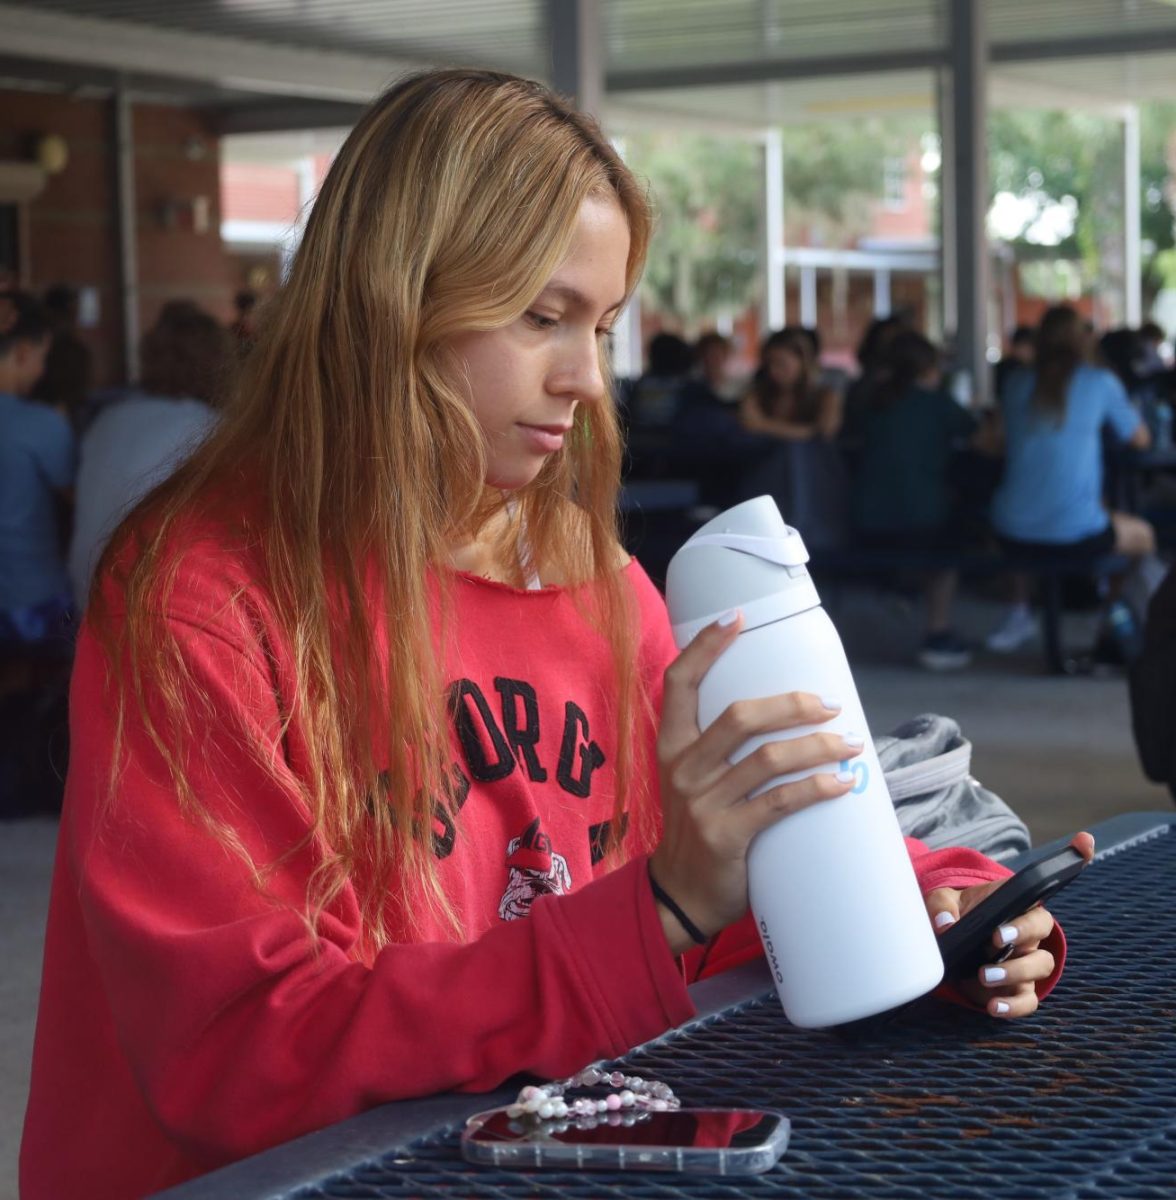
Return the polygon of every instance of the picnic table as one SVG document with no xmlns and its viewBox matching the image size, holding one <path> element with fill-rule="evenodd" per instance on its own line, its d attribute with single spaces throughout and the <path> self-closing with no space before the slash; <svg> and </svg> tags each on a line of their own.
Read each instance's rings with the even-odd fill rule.
<svg viewBox="0 0 1176 1200">
<path fill-rule="evenodd" d="M 514 1088 L 487 1095 L 450 1095 L 390 1104 L 158 1195 L 169 1200 L 318 1200 L 366 1197 L 762 1197 L 963 1200 L 999 1195 L 1084 1200 L 1097 1197 L 1170 1198 L 1176 1191 L 1176 931 L 1169 901 L 1176 878 L 1176 816 L 1146 812 L 1112 819 L 1096 828 L 1097 861 L 1050 904 L 1069 934 L 1069 961 L 1060 985 L 1032 1019 L 1005 1023 L 928 997 L 873 1035 L 856 1041 L 787 1024 L 762 964 L 751 964 L 693 987 L 698 1018 L 617 1060 L 629 1071 L 668 1082 L 687 1106 L 763 1106 L 783 1109 L 792 1120 L 791 1142 L 781 1162 L 766 1175 L 743 1177 L 628 1172 L 510 1171 L 467 1164 L 457 1144 L 465 1117 L 512 1100 Z"/>
</svg>

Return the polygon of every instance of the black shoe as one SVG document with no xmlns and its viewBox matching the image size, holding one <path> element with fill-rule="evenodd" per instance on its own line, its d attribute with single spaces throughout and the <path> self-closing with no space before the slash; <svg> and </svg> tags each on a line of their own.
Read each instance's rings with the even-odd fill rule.
<svg viewBox="0 0 1176 1200">
<path fill-rule="evenodd" d="M 972 649 L 952 631 L 948 630 L 928 635 L 923 642 L 918 655 L 918 662 L 927 670 L 942 671 L 957 670 L 967 667 L 972 661 Z"/>
</svg>

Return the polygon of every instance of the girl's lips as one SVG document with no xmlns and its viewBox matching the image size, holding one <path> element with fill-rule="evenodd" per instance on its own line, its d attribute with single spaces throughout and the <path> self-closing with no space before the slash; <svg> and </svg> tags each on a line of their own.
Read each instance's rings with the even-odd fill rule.
<svg viewBox="0 0 1176 1200">
<path fill-rule="evenodd" d="M 525 436 L 530 446 L 540 453 L 547 454 L 559 451 L 562 447 L 567 428 L 562 426 L 541 426 L 529 425 L 520 423 L 519 427 L 523 430 Z"/>
</svg>

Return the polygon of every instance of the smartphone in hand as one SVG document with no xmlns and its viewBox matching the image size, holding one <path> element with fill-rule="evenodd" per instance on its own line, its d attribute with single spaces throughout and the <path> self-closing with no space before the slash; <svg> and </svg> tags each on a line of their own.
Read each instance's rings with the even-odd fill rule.
<svg viewBox="0 0 1176 1200">
<path fill-rule="evenodd" d="M 1052 897 L 1076 877 L 1087 864 L 1087 859 L 1068 846 L 1022 869 L 1005 881 L 938 938 L 947 980 L 956 980 L 972 976 L 985 964 L 1000 961 L 1012 954 L 1013 946 L 998 948 L 993 941 L 993 934 L 1001 925 L 1009 923 L 1037 904 Z"/>
</svg>

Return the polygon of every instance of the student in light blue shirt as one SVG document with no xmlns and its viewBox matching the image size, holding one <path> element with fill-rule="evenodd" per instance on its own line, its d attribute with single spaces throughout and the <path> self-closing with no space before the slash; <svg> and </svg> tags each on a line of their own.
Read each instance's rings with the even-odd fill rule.
<svg viewBox="0 0 1176 1200">
<path fill-rule="evenodd" d="M 57 505 L 73 486 L 77 447 L 65 416 L 45 404 L 26 399 L 41 374 L 50 342 L 50 326 L 42 308 L 32 297 L 16 290 L 0 292 L 0 644 L 42 642 L 66 631 L 71 611 L 71 595 L 60 548 Z"/>
<path fill-rule="evenodd" d="M 1109 371 L 1091 366 L 1087 361 L 1088 333 L 1079 314 L 1065 305 L 1048 310 L 1039 328 L 1035 370 L 1016 372 L 1008 378 L 1001 399 L 1007 453 L 1005 473 L 992 502 L 990 519 L 1012 561 L 1060 557 L 1077 562 L 1111 552 L 1139 558 L 1155 551 L 1155 534 L 1148 522 L 1128 514 L 1108 511 L 1103 504 L 1102 429 L 1106 425 L 1122 443 L 1145 450 L 1151 442 L 1147 427 L 1129 401 L 1121 382 Z M 988 639 L 989 649 L 1009 653 L 1033 636 L 1035 628 L 1029 609 L 1029 579 L 1024 574 L 1015 574 L 1013 606 L 1002 624 Z"/>
<path fill-rule="evenodd" d="M 232 355 L 231 335 L 210 315 L 189 302 L 174 302 L 166 307 L 141 344 L 141 379 L 138 388 L 100 411 L 82 437 L 76 493 L 75 520 L 69 554 L 69 573 L 79 609 L 86 607 L 93 571 L 112 532 L 143 497 L 175 470 L 208 435 L 216 421 L 215 405 L 226 382 Z"/>
</svg>

